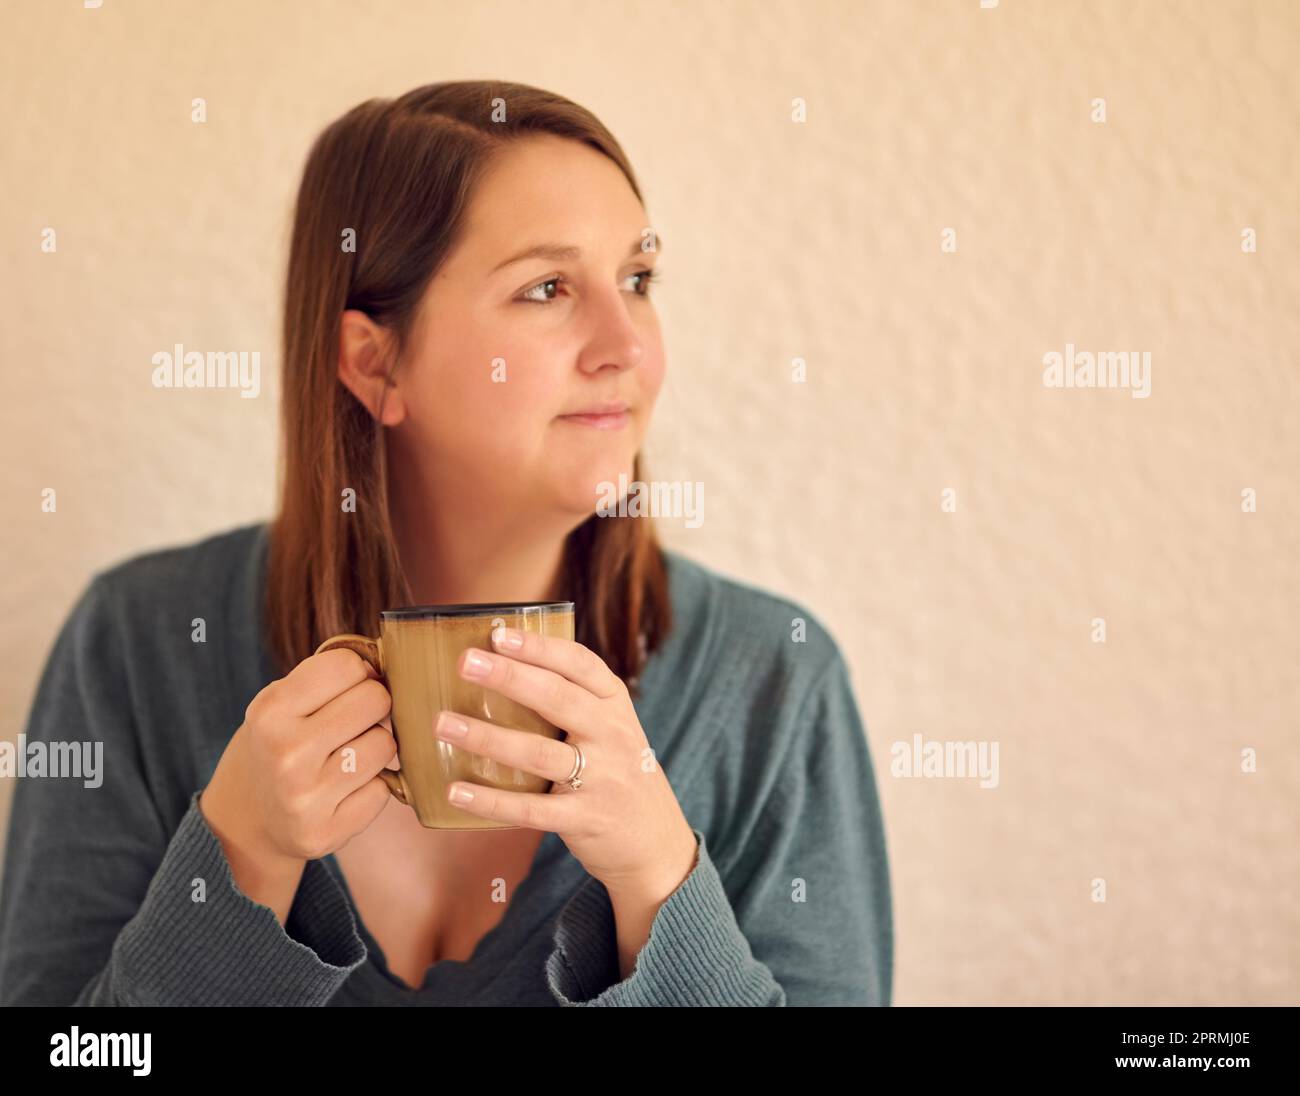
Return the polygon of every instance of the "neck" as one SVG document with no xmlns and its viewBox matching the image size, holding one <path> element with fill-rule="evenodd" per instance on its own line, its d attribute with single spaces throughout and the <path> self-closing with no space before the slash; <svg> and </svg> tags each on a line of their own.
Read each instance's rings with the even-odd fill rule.
<svg viewBox="0 0 1300 1096">
<path fill-rule="evenodd" d="M 560 518 L 548 524 L 511 507 L 472 506 L 455 514 L 425 506 L 400 506 L 394 497 L 392 520 L 399 556 L 411 586 L 413 604 L 434 605 L 519 601 L 532 602 L 560 600 L 565 541 L 575 522 Z"/>
</svg>

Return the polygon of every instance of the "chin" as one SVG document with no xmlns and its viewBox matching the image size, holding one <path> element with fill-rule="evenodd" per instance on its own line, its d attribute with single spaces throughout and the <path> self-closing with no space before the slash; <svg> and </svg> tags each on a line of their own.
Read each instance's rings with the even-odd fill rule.
<svg viewBox="0 0 1300 1096">
<path fill-rule="evenodd" d="M 570 478 L 565 485 L 557 490 L 558 503 L 563 509 L 576 515 L 589 516 L 596 512 L 599 503 L 611 493 L 599 485 L 603 483 L 612 484 L 613 494 L 617 495 L 621 475 L 626 476 L 626 481 L 629 485 L 633 478 L 632 463 L 611 462 L 608 469 L 593 469 L 589 466 L 583 474 Z"/>
</svg>

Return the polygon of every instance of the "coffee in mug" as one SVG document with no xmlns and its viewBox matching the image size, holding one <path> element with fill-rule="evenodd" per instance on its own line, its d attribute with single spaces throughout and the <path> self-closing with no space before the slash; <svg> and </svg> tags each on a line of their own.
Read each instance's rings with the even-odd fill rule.
<svg viewBox="0 0 1300 1096">
<path fill-rule="evenodd" d="M 548 793 L 553 781 L 513 768 L 438 739 L 434 732 L 434 717 L 441 709 L 557 740 L 565 733 L 526 706 L 460 676 L 457 664 L 466 648 L 477 647 L 496 654 L 490 638 L 492 630 L 500 625 L 522 631 L 574 640 L 574 602 L 537 602 L 515 602 L 408 607 L 382 611 L 378 638 L 349 634 L 334 636 L 322 643 L 315 653 L 341 647 L 352 650 L 372 665 L 392 696 L 391 720 L 398 748 L 399 770 L 384 768 L 379 773 L 396 799 L 414 809 L 423 826 L 436 829 L 509 829 L 518 827 L 474 815 L 448 802 L 448 786 L 457 781 L 515 792 Z"/>
</svg>

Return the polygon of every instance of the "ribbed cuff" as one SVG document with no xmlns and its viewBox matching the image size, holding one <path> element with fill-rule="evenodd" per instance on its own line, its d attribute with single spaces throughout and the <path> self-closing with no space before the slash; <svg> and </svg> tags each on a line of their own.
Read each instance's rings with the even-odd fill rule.
<svg viewBox="0 0 1300 1096">
<path fill-rule="evenodd" d="M 308 860 L 285 926 L 269 907 L 255 902 L 238 889 L 223 848 L 201 812 L 196 791 L 135 916 L 122 930 L 113 952 L 114 980 L 123 996 L 136 1005 L 189 1006 L 323 1006 L 367 956 L 346 897 L 321 860 Z M 194 901 L 197 880 L 204 881 L 205 901 Z"/>
<path fill-rule="evenodd" d="M 606 887 L 594 877 L 587 880 L 560 912 L 554 935 L 555 946 L 546 963 L 547 983 L 561 1006 L 760 1006 L 784 1004 L 784 992 L 764 965 L 756 961 L 740 929 L 701 830 L 694 830 L 699 848 L 696 867 L 658 910 L 631 976 L 619 982 L 616 922 Z"/>
</svg>

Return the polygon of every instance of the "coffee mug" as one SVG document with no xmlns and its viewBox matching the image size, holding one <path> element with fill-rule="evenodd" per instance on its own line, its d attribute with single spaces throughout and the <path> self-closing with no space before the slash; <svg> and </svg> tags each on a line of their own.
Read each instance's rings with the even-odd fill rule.
<svg viewBox="0 0 1300 1096">
<path fill-rule="evenodd" d="M 449 803 L 448 788 L 458 781 L 510 791 L 548 793 L 554 782 L 446 743 L 434 734 L 434 716 L 442 709 L 514 729 L 558 739 L 565 733 L 526 706 L 462 677 L 457 669 L 461 654 L 470 646 L 492 651 L 491 631 L 498 626 L 573 640 L 574 636 L 574 602 L 514 602 L 407 607 L 382 611 L 378 638 L 345 633 L 325 640 L 314 653 L 342 647 L 354 651 L 374 667 L 392 697 L 391 720 L 398 750 L 399 769 L 382 768 L 379 773 L 396 799 L 413 808 L 425 828 L 460 830 L 519 828 L 475 815 Z"/>
</svg>

